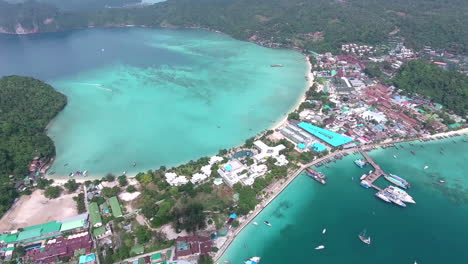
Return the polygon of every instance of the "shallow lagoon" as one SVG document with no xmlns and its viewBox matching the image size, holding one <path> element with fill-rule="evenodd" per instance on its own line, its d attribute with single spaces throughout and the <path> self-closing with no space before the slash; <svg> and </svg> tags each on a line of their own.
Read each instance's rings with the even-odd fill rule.
<svg viewBox="0 0 468 264">
<path fill-rule="evenodd" d="M 224 35 L 200 30 L 169 30 L 130 28 L 126 29 L 93 29 L 60 33 L 20 36 L 0 35 L 0 75 L 14 74 L 32 76 L 47 81 L 68 97 L 68 106 L 51 124 L 48 133 L 55 143 L 57 151 L 57 159 L 50 171 L 55 171 L 59 177 L 77 170 L 88 170 L 91 176 L 99 176 L 111 172 L 119 174 L 123 171 L 131 173 L 157 168 L 162 165 L 171 166 L 204 156 L 215 154 L 219 149 L 232 147 L 242 143 L 246 139 L 271 126 L 280 119 L 294 106 L 305 89 L 306 62 L 301 54 L 288 50 L 274 50 L 235 40 Z M 278 63 L 285 64 L 283 68 L 269 67 Z"/>
</svg>

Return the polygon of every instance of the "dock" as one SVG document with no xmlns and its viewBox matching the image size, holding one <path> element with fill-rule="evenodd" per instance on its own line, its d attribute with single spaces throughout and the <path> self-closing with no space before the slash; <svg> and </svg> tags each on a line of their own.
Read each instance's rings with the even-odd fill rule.
<svg viewBox="0 0 468 264">
<path fill-rule="evenodd" d="M 378 164 L 367 154 L 365 150 L 361 149 L 360 149 L 358 150 L 361 154 L 366 160 L 374 169 L 372 173 L 368 174 L 363 180 L 364 180 L 369 183 L 370 186 L 375 189 L 379 191 L 383 190 L 372 183 L 382 176 L 386 176 L 385 172 L 384 172 Z"/>
</svg>

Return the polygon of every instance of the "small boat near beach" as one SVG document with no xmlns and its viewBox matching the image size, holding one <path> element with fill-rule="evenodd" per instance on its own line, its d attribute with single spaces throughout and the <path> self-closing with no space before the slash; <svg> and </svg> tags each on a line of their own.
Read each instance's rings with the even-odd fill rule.
<svg viewBox="0 0 468 264">
<path fill-rule="evenodd" d="M 371 244 L 371 240 L 370 235 L 369 237 L 366 233 L 366 230 L 364 229 L 358 236 L 359 239 L 364 243 L 368 245 Z"/>
<path fill-rule="evenodd" d="M 439 183 L 445 183 L 445 181 L 443 180 L 439 180 Z"/>
<path fill-rule="evenodd" d="M 323 229 L 322 232 L 322 234 L 325 234 L 327 231 L 327 229 Z"/>
<path fill-rule="evenodd" d="M 325 246 L 324 245 L 320 245 L 316 247 L 315 246 L 315 250 L 321 250 L 325 248 Z"/>
<path fill-rule="evenodd" d="M 430 167 L 426 165 L 425 167 L 424 165 L 424 170 L 428 169 Z"/>
<path fill-rule="evenodd" d="M 258 226 L 258 223 L 256 222 L 251 223 L 256 226 Z"/>
<path fill-rule="evenodd" d="M 266 221 L 264 221 L 264 224 L 268 226 L 272 226 L 270 222 Z"/>
</svg>

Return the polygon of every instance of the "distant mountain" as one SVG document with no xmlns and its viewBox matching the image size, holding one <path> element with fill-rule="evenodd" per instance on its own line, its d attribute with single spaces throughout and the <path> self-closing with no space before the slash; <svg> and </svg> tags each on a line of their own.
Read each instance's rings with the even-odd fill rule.
<svg viewBox="0 0 468 264">
<path fill-rule="evenodd" d="M 127 5 L 131 5 L 141 3 L 142 0 L 36 0 L 37 2 L 50 5 L 63 10 L 81 10 L 101 8 L 112 7 L 123 7 Z M 23 3 L 30 1 L 31 0 L 5 0 L 6 2 L 14 4 Z"/>
<path fill-rule="evenodd" d="M 323 51 L 335 51 L 342 43 L 351 42 L 374 44 L 384 42 L 392 33 L 406 38 L 406 43 L 415 48 L 420 48 L 426 45 L 449 48 L 453 52 L 466 52 L 468 45 L 468 0 L 448 0 L 444 1 L 432 0 L 305 0 L 170 0 L 143 8 L 139 7 L 129 8 L 111 8 L 64 11 L 45 3 L 26 2 L 21 4 L 8 4 L 0 1 L 0 27 L 5 32 L 31 32 L 45 32 L 90 27 L 141 25 L 153 27 L 199 27 L 222 31 L 238 39 L 254 41 L 265 46 L 299 47 Z M 40 0 L 51 2 L 66 2 L 66 0 Z"/>
</svg>

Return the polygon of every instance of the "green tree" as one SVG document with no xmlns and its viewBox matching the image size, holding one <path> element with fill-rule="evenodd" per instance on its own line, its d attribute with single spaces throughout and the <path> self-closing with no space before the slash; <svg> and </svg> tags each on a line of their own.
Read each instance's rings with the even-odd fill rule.
<svg viewBox="0 0 468 264">
<path fill-rule="evenodd" d="M 62 191 L 62 188 L 59 186 L 50 186 L 46 188 L 44 193 L 45 197 L 50 198 L 48 199 L 53 199 L 57 198 L 61 195 Z"/>
<path fill-rule="evenodd" d="M 138 190 L 134 187 L 136 186 L 130 185 L 129 185 L 126 190 L 127 192 L 132 193 L 137 191 Z"/>
<path fill-rule="evenodd" d="M 136 227 L 134 232 L 136 237 L 138 241 L 138 243 L 143 244 L 149 241 L 153 235 L 152 232 L 145 226 L 140 225 Z"/>
<path fill-rule="evenodd" d="M 69 180 L 64 184 L 64 186 L 68 191 L 70 193 L 74 192 L 79 188 L 80 184 L 78 183 L 73 179 Z"/>
<path fill-rule="evenodd" d="M 124 175 L 122 175 L 118 177 L 119 185 L 123 187 L 127 185 L 128 183 L 127 177 Z"/>
<path fill-rule="evenodd" d="M 210 257 L 212 256 L 206 255 L 201 255 L 199 258 L 198 262 L 196 263 L 201 264 L 213 264 L 214 262 L 212 258 Z"/>
</svg>

